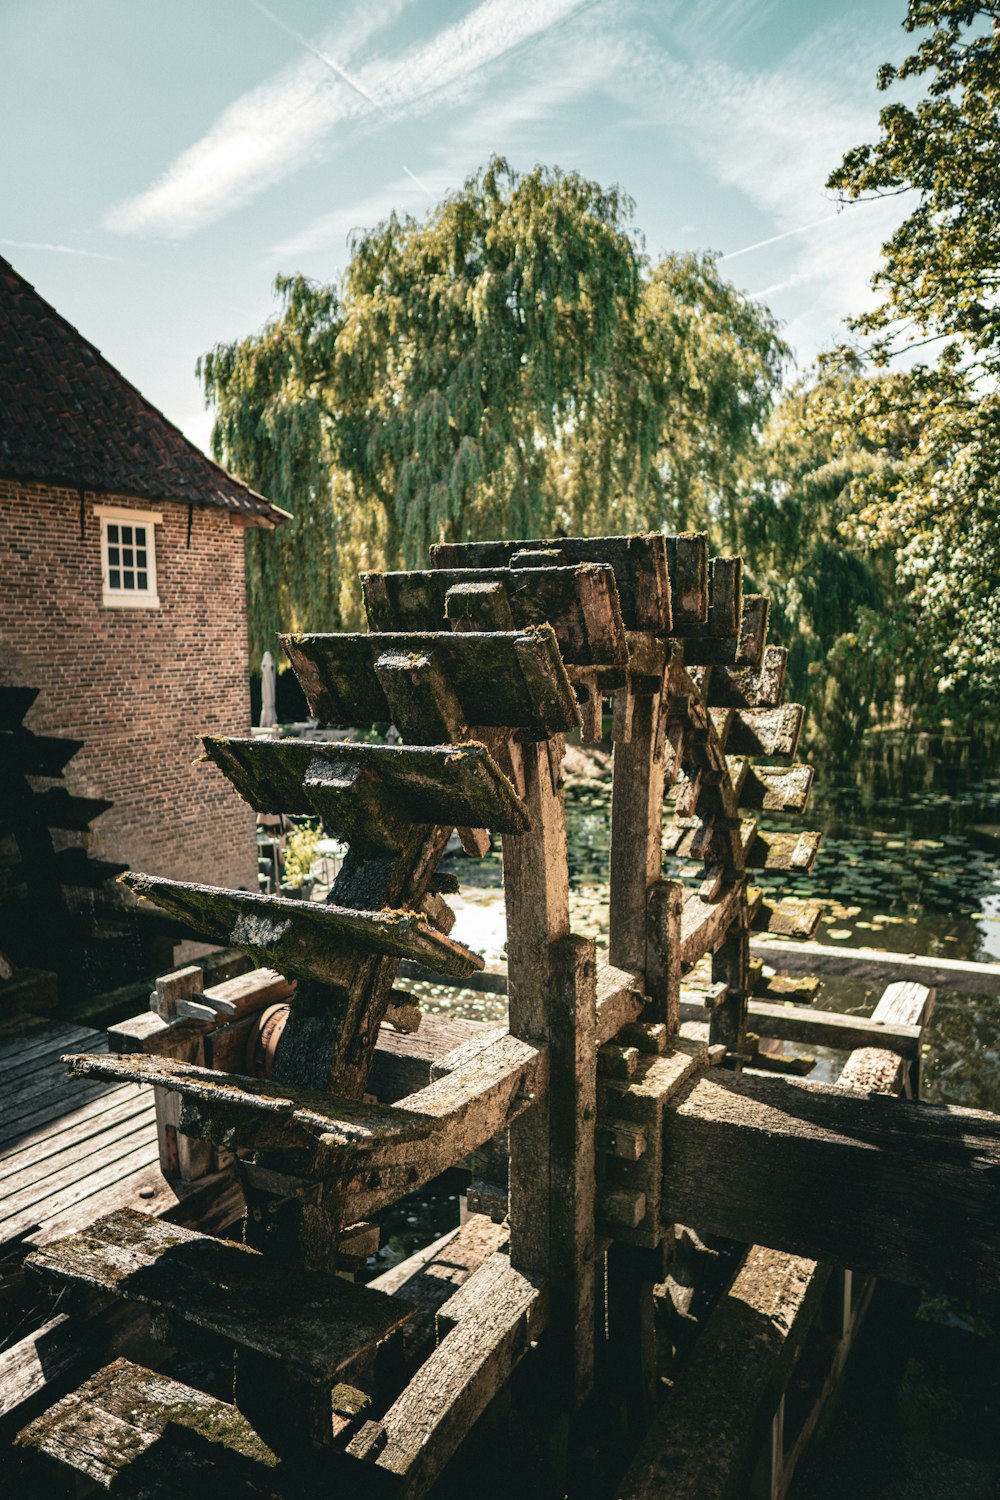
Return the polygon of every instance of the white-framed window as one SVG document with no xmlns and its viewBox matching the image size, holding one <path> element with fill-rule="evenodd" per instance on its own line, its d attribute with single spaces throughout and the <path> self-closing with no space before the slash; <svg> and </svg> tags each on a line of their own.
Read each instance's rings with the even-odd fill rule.
<svg viewBox="0 0 1000 1500">
<path fill-rule="evenodd" d="M 103 601 L 104 606 L 158 608 L 160 604 L 157 588 L 155 542 L 155 525 L 162 521 L 162 513 L 153 511 L 134 511 L 116 507 L 98 505 L 93 509 L 101 524 L 101 554 Z"/>
</svg>

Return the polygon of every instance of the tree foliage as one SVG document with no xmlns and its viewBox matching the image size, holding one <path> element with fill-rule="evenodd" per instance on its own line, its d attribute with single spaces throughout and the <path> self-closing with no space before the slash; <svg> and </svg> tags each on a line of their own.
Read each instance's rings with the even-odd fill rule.
<svg viewBox="0 0 1000 1500">
<path fill-rule="evenodd" d="M 852 150 L 828 183 L 849 198 L 908 193 L 912 206 L 887 244 L 874 283 L 883 300 L 852 325 L 866 337 L 876 374 L 855 379 L 842 393 L 841 427 L 853 440 L 897 456 L 851 481 L 852 516 L 841 521 L 841 532 L 861 547 L 892 553 L 898 603 L 886 614 L 882 632 L 871 622 L 870 649 L 901 665 L 911 704 L 921 717 L 979 719 L 997 710 L 1000 669 L 1000 399 L 997 395 L 1000 353 L 1000 6 L 961 0 L 910 0 L 904 27 L 922 35 L 915 50 L 898 69 L 881 68 L 877 84 L 885 90 L 899 80 L 923 80 L 927 94 L 913 107 L 896 102 L 881 112 L 879 141 Z M 937 343 L 938 360 L 879 375 L 900 355 Z"/>
<path fill-rule="evenodd" d="M 264 649 L 275 622 L 321 626 L 357 618 L 353 578 L 358 565 L 420 565 L 431 542 L 589 527 L 691 525 L 719 519 L 731 504 L 738 470 L 769 408 L 786 353 L 773 318 L 723 280 L 712 256 L 669 256 L 652 268 L 641 250 L 627 197 L 574 174 L 540 167 L 522 177 L 497 158 L 420 222 L 395 216 L 355 240 L 348 268 L 336 289 L 295 277 L 279 279 L 280 313 L 260 333 L 210 351 L 199 365 L 208 400 L 216 409 L 213 449 L 221 460 L 297 516 L 286 540 L 266 563 L 259 547 L 251 605 L 255 655 Z"/>
</svg>

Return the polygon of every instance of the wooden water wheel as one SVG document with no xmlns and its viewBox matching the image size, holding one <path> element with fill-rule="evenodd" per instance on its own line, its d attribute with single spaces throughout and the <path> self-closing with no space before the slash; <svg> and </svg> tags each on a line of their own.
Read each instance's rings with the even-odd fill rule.
<svg viewBox="0 0 1000 1500">
<path fill-rule="evenodd" d="M 66 737 L 35 735 L 22 722 L 38 696 L 39 689 L 0 684 L 0 949 L 18 969 L 30 971 L 12 988 L 17 991 L 45 989 L 36 982 L 52 969 L 63 982 L 77 980 L 90 926 L 86 913 L 79 912 L 74 897 L 80 890 L 92 890 L 120 873 L 125 866 L 95 859 L 83 847 L 69 843 L 59 849 L 53 836 L 87 834 L 93 821 L 113 805 L 109 800 L 71 795 L 60 783 L 67 763 L 81 750 L 83 741 Z"/>
<path fill-rule="evenodd" d="M 264 1488 L 308 1460 L 355 1492 L 425 1494 L 542 1330 L 546 1429 L 621 1402 L 638 1430 L 655 1396 L 651 1287 L 663 1277 L 674 1239 L 663 1133 L 668 1109 L 708 1067 L 737 1069 L 748 1054 L 749 928 L 756 920 L 783 928 L 808 917 L 767 907 L 746 882 L 751 867 L 809 869 L 818 837 L 761 833 L 758 810 L 804 808 L 811 773 L 793 762 L 803 710 L 782 703 L 785 653 L 766 644 L 767 601 L 743 592 L 739 559 L 710 559 L 704 536 L 642 536 L 437 546 L 428 571 L 366 575 L 367 634 L 292 635 L 283 642 L 317 720 L 337 728 L 393 721 L 403 745 L 209 738 L 205 751 L 257 811 L 317 815 L 351 850 L 325 904 L 127 876 L 129 887 L 210 939 L 235 945 L 297 984 L 267 1079 L 253 1079 L 243 1058 L 261 1054 L 258 1017 L 242 1016 L 240 1047 L 218 1045 L 209 996 L 189 1007 L 174 1056 L 74 1057 L 76 1074 L 150 1083 L 176 1098 L 181 1131 L 233 1153 L 251 1205 L 244 1249 L 120 1213 L 30 1257 L 33 1270 L 78 1294 L 134 1298 L 237 1347 L 234 1405 L 256 1432 L 234 1422 L 232 1441 L 199 1452 L 210 1475 L 222 1461 L 256 1464 Z M 438 1312 L 436 1346 L 417 1339 L 413 1306 L 329 1276 L 375 1215 L 504 1131 L 509 1131 L 509 1239 Z M 437 868 L 453 828 L 471 854 L 502 838 L 508 935 L 508 1031 L 487 1028 L 429 1062 L 424 1087 L 373 1098 L 386 1017 L 413 1002 L 394 988 L 401 964 L 463 980 L 483 961 L 451 938 L 453 877 Z M 561 757 L 568 732 L 598 741 L 608 704 L 614 742 L 607 960 L 570 929 Z M 156 1377 L 112 1366 L 83 1390 L 97 1422 L 122 1414 L 123 1388 L 134 1391 L 143 1453 L 164 1436 L 141 1394 Z M 230 1420 L 232 1408 L 172 1385 L 174 1419 L 201 1437 Z M 67 1461 L 67 1409 L 59 1405 L 25 1432 L 24 1442 Z M 663 848 L 693 862 L 685 879 L 663 878 Z M 682 1036 L 682 1014 L 695 1013 L 702 1033 Z"/>
</svg>

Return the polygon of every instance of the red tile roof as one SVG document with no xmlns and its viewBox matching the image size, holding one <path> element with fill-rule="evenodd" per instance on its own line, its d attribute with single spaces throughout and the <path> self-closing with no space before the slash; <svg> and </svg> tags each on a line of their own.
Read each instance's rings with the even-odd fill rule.
<svg viewBox="0 0 1000 1500">
<path fill-rule="evenodd" d="M 279 524 L 288 515 L 208 458 L 106 360 L 100 352 L 57 312 L 0 256 L 0 477 L 230 510 Z"/>
</svg>

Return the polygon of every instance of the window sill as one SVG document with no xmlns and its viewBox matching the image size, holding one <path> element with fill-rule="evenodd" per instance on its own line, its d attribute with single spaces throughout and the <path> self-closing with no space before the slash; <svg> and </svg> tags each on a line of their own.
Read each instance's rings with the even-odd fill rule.
<svg viewBox="0 0 1000 1500">
<path fill-rule="evenodd" d="M 107 594 L 103 594 L 102 603 L 103 607 L 122 609 L 158 609 L 162 606 L 159 597 L 154 595 L 136 595 L 130 596 L 119 594 Z"/>
</svg>

